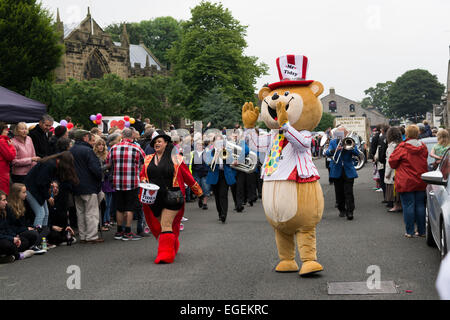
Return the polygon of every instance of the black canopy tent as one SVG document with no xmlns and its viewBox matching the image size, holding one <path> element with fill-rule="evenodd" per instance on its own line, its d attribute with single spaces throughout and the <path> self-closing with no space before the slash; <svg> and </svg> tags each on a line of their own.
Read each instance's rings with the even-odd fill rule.
<svg viewBox="0 0 450 320">
<path fill-rule="evenodd" d="M 38 122 L 41 118 L 46 112 L 46 105 L 36 101 L 23 96 L 19 94 L 0 86 L 0 121 L 12 124 L 12 123 L 25 122 L 27 123 L 32 122 Z"/>
</svg>

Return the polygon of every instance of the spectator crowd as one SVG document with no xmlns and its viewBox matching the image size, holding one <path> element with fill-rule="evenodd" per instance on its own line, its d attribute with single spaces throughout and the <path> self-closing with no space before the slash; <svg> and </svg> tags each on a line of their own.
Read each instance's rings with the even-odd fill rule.
<svg viewBox="0 0 450 320">
<path fill-rule="evenodd" d="M 103 233 L 115 228 L 114 238 L 122 241 L 139 240 L 149 236 L 151 231 L 144 214 L 143 206 L 139 199 L 139 184 L 142 180 L 142 171 L 146 157 L 155 153 L 155 136 L 161 136 L 161 130 L 156 130 L 151 124 L 143 122 L 137 116 L 135 124 L 122 130 L 114 126 L 104 133 L 95 127 L 89 131 L 78 128 L 68 129 L 64 126 L 53 127 L 54 120 L 50 115 L 44 115 L 36 126 L 30 128 L 23 122 L 14 125 L 0 124 L 0 262 L 6 263 L 24 259 L 62 245 L 83 244 L 100 244 L 104 242 Z M 232 130 L 218 131 L 214 135 L 206 132 L 183 134 L 172 126 L 166 134 L 173 145 L 174 152 L 182 157 L 194 179 L 202 189 L 201 198 L 198 191 L 186 187 L 185 202 L 197 202 L 201 210 L 208 210 L 208 198 L 213 190 L 220 220 L 225 223 L 227 209 L 223 205 L 224 190 L 231 189 L 236 212 L 244 212 L 244 204 L 253 205 L 261 196 L 262 183 L 258 169 L 252 173 L 246 173 L 235 170 L 224 162 L 219 163 L 216 173 L 210 165 L 217 144 L 228 132 L 233 133 L 228 138 L 237 144 L 245 145 L 243 131 L 237 124 Z M 185 227 L 180 222 L 180 232 Z M 132 230 L 134 220 L 137 229 Z M 182 222 L 189 220 L 183 217 Z"/>
<path fill-rule="evenodd" d="M 426 197 L 426 183 L 420 178 L 423 173 L 436 169 L 445 153 L 450 147 L 450 135 L 448 129 L 439 128 L 431 128 L 427 121 L 423 121 L 423 123 L 413 124 L 406 126 L 398 126 L 378 125 L 373 131 L 370 143 L 370 151 L 369 158 L 373 160 L 373 178 L 376 184 L 374 191 L 382 193 L 383 197 L 382 203 L 386 205 L 388 213 L 402 213 L 405 225 L 405 237 L 409 238 L 420 237 L 425 237 Z M 432 146 L 429 152 L 427 144 Z"/>
</svg>

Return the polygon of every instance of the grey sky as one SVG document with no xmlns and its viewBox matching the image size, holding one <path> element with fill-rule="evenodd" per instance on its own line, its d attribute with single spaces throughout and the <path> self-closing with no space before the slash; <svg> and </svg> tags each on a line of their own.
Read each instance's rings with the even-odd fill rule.
<svg viewBox="0 0 450 320">
<path fill-rule="evenodd" d="M 450 1 L 446 0 L 323 0 L 319 1 L 289 0 L 268 1 L 264 0 L 224 0 L 211 2 L 221 2 L 242 25 L 248 25 L 246 54 L 258 57 L 270 67 L 269 75 L 259 78 L 256 85 L 258 89 L 265 83 L 279 81 L 275 63 L 276 58 L 285 54 L 301 54 L 309 57 L 309 68 L 307 76 L 308 80 L 317 80 L 323 83 L 326 95 L 330 87 L 334 87 L 337 94 L 359 101 L 365 96 L 363 91 L 379 82 L 394 81 L 406 71 L 418 68 L 425 69 L 437 76 L 440 82 L 446 85 L 449 56 L 450 34 Z M 137 22 L 163 16 L 168 16 L 186 20 L 190 18 L 190 9 L 198 4 L 201 0 L 42 0 L 43 5 L 56 15 L 56 7 L 60 10 L 61 19 L 66 23 L 81 21 L 86 15 L 88 5 L 93 17 L 102 28 L 117 21 Z"/>
</svg>

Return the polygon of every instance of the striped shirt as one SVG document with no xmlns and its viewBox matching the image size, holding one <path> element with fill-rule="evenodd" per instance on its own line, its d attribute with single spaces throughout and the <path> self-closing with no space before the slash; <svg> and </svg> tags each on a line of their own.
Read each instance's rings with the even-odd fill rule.
<svg viewBox="0 0 450 320">
<path fill-rule="evenodd" d="M 138 188 L 139 184 L 139 177 L 140 169 L 144 162 L 145 154 L 141 148 L 130 140 L 124 139 L 121 143 L 114 145 L 109 152 L 107 158 L 107 164 L 111 165 L 113 172 L 113 185 L 116 190 L 132 190 Z"/>
<path fill-rule="evenodd" d="M 294 180 L 298 182 L 308 182 L 318 180 L 320 176 L 317 169 L 312 160 L 311 147 L 312 136 L 310 132 L 305 130 L 299 132 L 288 123 L 281 128 L 288 143 L 284 145 L 281 154 L 282 158 L 279 163 L 278 169 L 274 173 L 269 176 L 264 174 L 264 170 L 262 170 L 262 177 L 265 181 L 282 180 Z M 264 163 L 263 168 L 268 160 L 268 156 L 279 130 L 274 130 L 269 134 L 262 134 L 258 136 L 253 128 L 246 131 L 246 138 L 248 138 L 250 149 L 257 152 L 266 153 L 266 157 Z"/>
</svg>

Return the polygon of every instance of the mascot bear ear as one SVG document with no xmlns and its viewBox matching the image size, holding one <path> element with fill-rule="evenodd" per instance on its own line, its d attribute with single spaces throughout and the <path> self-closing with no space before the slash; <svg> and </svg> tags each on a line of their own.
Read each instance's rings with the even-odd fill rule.
<svg viewBox="0 0 450 320">
<path fill-rule="evenodd" d="M 309 87 L 316 97 L 323 93 L 324 89 L 323 85 L 319 82 L 317 81 L 315 81 L 309 85 Z"/>
<path fill-rule="evenodd" d="M 268 87 L 264 87 L 259 91 L 259 95 L 258 96 L 260 101 L 264 100 L 265 97 L 269 95 L 269 94 L 272 90 Z"/>
</svg>

